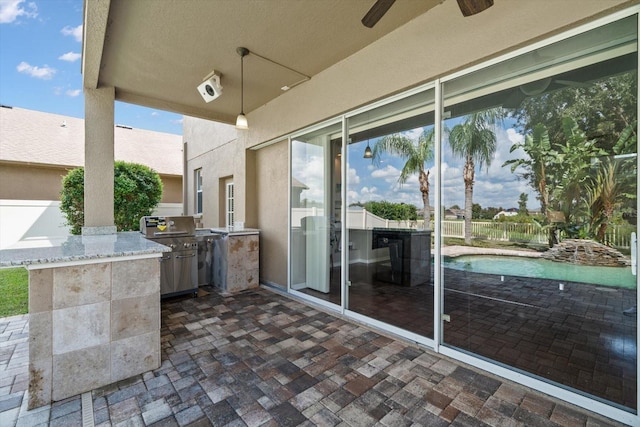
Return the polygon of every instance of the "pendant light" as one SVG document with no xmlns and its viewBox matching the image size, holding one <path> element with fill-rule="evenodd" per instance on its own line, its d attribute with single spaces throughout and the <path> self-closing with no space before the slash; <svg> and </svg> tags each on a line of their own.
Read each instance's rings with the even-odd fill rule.
<svg viewBox="0 0 640 427">
<path fill-rule="evenodd" d="M 248 122 L 243 110 L 244 104 L 244 81 L 243 64 L 244 58 L 249 52 L 248 48 L 242 47 L 238 47 L 236 51 L 241 57 L 241 111 L 237 118 L 235 128 L 244 130 L 248 129 Z"/>
<path fill-rule="evenodd" d="M 373 154 L 369 144 L 369 140 L 367 140 L 367 146 L 364 152 L 363 158 L 364 158 L 368 159 L 373 157 Z"/>
</svg>

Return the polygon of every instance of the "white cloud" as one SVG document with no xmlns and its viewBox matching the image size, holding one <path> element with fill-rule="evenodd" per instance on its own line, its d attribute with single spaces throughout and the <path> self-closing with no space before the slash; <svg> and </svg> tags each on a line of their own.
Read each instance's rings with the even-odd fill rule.
<svg viewBox="0 0 640 427">
<path fill-rule="evenodd" d="M 382 178 L 386 180 L 384 181 L 391 182 L 396 182 L 400 174 L 400 170 L 390 165 L 388 165 L 380 169 L 376 169 L 371 173 L 371 177 L 376 178 Z"/>
<path fill-rule="evenodd" d="M 407 131 L 402 134 L 413 141 L 417 141 L 424 131 L 425 130 L 422 127 Z"/>
<path fill-rule="evenodd" d="M 59 60 L 61 60 L 69 62 L 74 62 L 80 59 L 81 58 L 81 54 L 80 53 L 72 52 L 68 52 L 58 57 Z"/>
<path fill-rule="evenodd" d="M 70 89 L 65 92 L 66 95 L 71 97 L 75 97 L 79 96 L 82 92 L 82 90 L 80 89 Z"/>
<path fill-rule="evenodd" d="M 355 168 L 349 168 L 348 171 L 348 182 L 353 185 L 356 185 L 360 183 L 360 177 L 359 177 Z"/>
<path fill-rule="evenodd" d="M 151 116 L 154 117 L 159 116 L 159 113 L 155 111 L 153 111 L 152 113 L 151 111 Z"/>
<path fill-rule="evenodd" d="M 0 0 L 0 23 L 11 23 L 15 21 L 20 17 L 31 18 L 35 18 L 37 15 L 37 7 L 35 3 L 31 2 L 26 4 L 26 9 L 23 4 L 25 0 Z"/>
<path fill-rule="evenodd" d="M 62 34 L 66 36 L 73 36 L 76 41 L 80 42 L 82 41 L 83 33 L 83 25 L 81 24 L 76 27 L 65 26 L 61 31 Z"/>
<path fill-rule="evenodd" d="M 17 71 L 21 73 L 26 74 L 32 77 L 41 79 L 48 80 L 52 78 L 56 72 L 56 70 L 46 65 L 42 67 L 33 66 L 23 61 L 16 67 Z"/>
<path fill-rule="evenodd" d="M 183 118 L 179 118 L 181 119 L 175 119 L 170 121 L 171 123 L 176 124 L 182 125 L 183 123 Z"/>
</svg>

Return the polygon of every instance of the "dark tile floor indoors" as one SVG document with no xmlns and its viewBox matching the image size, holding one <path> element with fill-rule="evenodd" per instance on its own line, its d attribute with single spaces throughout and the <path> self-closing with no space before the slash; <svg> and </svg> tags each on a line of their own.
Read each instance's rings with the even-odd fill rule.
<svg viewBox="0 0 640 427">
<path fill-rule="evenodd" d="M 569 282 L 563 282 L 564 288 L 561 292 L 557 281 L 474 273 L 444 268 L 444 312 L 450 315 L 451 321 L 444 324 L 444 340 L 446 344 L 516 368 L 552 382 L 590 393 L 619 405 L 636 408 L 637 339 L 636 318 L 623 315 L 623 311 L 636 303 L 636 290 Z M 403 287 L 377 279 L 384 266 L 372 264 L 350 264 L 349 308 L 353 311 L 433 339 L 433 274 L 430 284 L 411 287 Z M 329 295 L 307 290 L 309 295 L 340 304 L 340 269 L 334 268 Z"/>
<path fill-rule="evenodd" d="M 124 426 L 152 425 L 157 426 L 431 426 L 591 426 L 620 425 L 612 421 L 415 346 L 268 289 L 248 291 L 232 296 L 221 296 L 210 288 L 201 288 L 198 298 L 176 298 L 162 302 L 162 365 L 157 369 L 122 382 L 31 411 L 26 410 L 28 350 L 28 315 L 0 319 L 0 426 L 75 425 Z"/>
</svg>

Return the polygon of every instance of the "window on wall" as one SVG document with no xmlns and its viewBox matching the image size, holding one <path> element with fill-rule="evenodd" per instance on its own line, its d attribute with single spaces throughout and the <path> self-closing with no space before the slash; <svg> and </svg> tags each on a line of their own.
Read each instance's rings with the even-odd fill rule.
<svg viewBox="0 0 640 427">
<path fill-rule="evenodd" d="M 203 214 L 203 188 L 202 173 L 202 169 L 196 169 L 194 174 L 195 176 L 195 214 Z"/>
<path fill-rule="evenodd" d="M 229 227 L 234 225 L 235 219 L 235 213 L 234 190 L 234 183 L 226 183 L 226 223 Z"/>
</svg>

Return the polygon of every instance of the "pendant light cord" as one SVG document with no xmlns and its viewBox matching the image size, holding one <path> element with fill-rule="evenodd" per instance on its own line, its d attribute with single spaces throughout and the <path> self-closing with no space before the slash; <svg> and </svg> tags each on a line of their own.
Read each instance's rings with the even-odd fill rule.
<svg viewBox="0 0 640 427">
<path fill-rule="evenodd" d="M 241 114 L 244 115 L 244 107 L 243 109 L 244 103 L 244 70 L 243 72 L 244 56 L 246 55 L 242 55 L 241 58 Z"/>
</svg>

